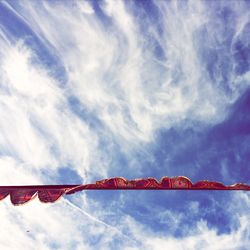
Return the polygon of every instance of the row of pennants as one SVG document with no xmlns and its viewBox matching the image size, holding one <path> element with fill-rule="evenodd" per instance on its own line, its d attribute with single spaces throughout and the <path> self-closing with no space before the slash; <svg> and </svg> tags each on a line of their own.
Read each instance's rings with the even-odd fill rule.
<svg viewBox="0 0 250 250">
<path fill-rule="evenodd" d="M 122 177 L 117 177 L 106 179 L 100 180 L 93 184 L 67 185 L 48 185 L 26 186 L 0 186 L 0 200 L 2 200 L 8 196 L 10 196 L 11 203 L 14 205 L 21 205 L 26 203 L 32 200 L 37 196 L 40 201 L 45 203 L 49 203 L 54 202 L 64 195 L 68 195 L 85 190 L 237 190 L 250 191 L 250 185 L 239 183 L 232 185 L 227 186 L 219 182 L 205 180 L 194 183 L 191 182 L 191 180 L 183 176 L 179 176 L 170 178 L 165 176 L 159 182 L 154 178 L 145 178 L 130 180 L 128 180 Z"/>
</svg>

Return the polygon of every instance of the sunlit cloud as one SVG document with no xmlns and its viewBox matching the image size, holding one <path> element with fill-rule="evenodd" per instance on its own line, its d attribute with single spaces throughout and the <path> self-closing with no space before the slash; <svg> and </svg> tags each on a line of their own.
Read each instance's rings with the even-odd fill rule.
<svg viewBox="0 0 250 250">
<path fill-rule="evenodd" d="M 226 182 L 249 180 L 249 171 L 246 164 L 249 160 L 249 121 L 247 113 L 250 75 L 249 38 L 249 5 L 247 1 L 128 1 L 1 1 L 0 6 L 0 185 L 89 183 L 98 179 L 122 175 L 130 178 L 170 175 L 187 175 L 197 179 L 215 177 Z M 1 204 L 4 232 L 0 238 L 0 247 L 14 249 L 34 249 L 34 244 L 40 249 L 163 249 L 223 249 L 244 249 L 249 243 L 248 217 L 249 198 L 247 194 L 228 194 L 208 193 L 192 194 L 162 193 L 86 192 L 60 201 L 52 205 L 39 204 L 38 200 L 17 208 L 10 206 L 7 199 Z M 8 238 L 9 234 L 17 236 L 15 241 Z M 235 204 L 245 204 L 240 210 Z"/>
</svg>

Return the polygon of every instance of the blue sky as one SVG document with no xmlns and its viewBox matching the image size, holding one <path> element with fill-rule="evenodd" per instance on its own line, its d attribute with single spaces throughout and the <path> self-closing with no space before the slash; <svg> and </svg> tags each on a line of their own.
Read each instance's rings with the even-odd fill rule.
<svg viewBox="0 0 250 250">
<path fill-rule="evenodd" d="M 250 133 L 250 20 L 249 1 L 224 1 L 220 0 L 202 1 L 42 1 L 3 1 L 0 5 L 0 185 L 45 184 L 67 184 L 90 183 L 103 178 L 122 176 L 129 179 L 140 178 L 185 175 L 194 182 L 205 179 L 222 182 L 228 185 L 240 182 L 249 183 Z M 250 243 L 249 209 L 250 197 L 246 192 L 202 191 L 86 191 L 66 197 L 54 204 L 42 204 L 35 200 L 24 206 L 13 207 L 7 199 L 0 203 L 2 229 L 0 243 L 2 249 L 41 249 L 226 249 L 245 250 Z M 14 239 L 8 235 L 16 235 Z"/>
</svg>

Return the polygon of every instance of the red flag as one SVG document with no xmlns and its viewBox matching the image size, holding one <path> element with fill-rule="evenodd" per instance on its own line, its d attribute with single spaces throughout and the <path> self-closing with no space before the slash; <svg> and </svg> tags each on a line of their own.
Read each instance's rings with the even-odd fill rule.
<svg viewBox="0 0 250 250">
<path fill-rule="evenodd" d="M 10 195 L 10 199 L 13 205 L 21 205 L 33 199 L 37 196 L 41 202 L 49 203 L 50 202 L 54 202 L 59 199 L 63 195 L 68 195 L 84 190 L 239 190 L 250 191 L 250 185 L 240 183 L 228 186 L 225 185 L 219 182 L 208 181 L 206 180 L 200 181 L 193 184 L 187 177 L 181 176 L 176 177 L 163 177 L 159 182 L 154 178 L 145 178 L 130 180 L 128 180 L 122 177 L 117 177 L 106 179 L 100 180 L 93 184 L 75 185 L 51 185 L 29 186 L 0 186 L 0 201 L 9 195 Z"/>
</svg>

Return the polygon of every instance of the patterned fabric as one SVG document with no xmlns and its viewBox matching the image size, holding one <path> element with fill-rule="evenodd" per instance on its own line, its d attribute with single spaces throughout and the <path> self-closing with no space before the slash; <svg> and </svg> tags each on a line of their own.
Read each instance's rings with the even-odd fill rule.
<svg viewBox="0 0 250 250">
<path fill-rule="evenodd" d="M 145 190 L 149 189 L 158 190 L 214 190 L 241 190 L 250 191 L 250 186 L 245 184 L 241 184 L 241 183 L 228 186 L 221 183 L 204 180 L 193 184 L 187 177 L 181 176 L 171 178 L 169 177 L 163 177 L 159 182 L 154 178 L 145 178 L 132 180 L 128 180 L 122 177 L 118 177 L 106 179 L 98 181 L 94 184 L 80 185 L 71 189 L 66 192 L 66 194 L 71 194 L 82 190 L 107 189 L 113 189 L 126 190 L 133 189 L 138 190 L 142 189 Z"/>
<path fill-rule="evenodd" d="M 10 199 L 12 203 L 12 204 L 17 205 L 21 205 L 29 201 L 35 197 L 38 191 L 30 189 L 15 189 L 10 192 Z"/>
<path fill-rule="evenodd" d="M 49 203 L 54 202 L 59 199 L 63 194 L 67 195 L 84 190 L 144 190 L 204 190 L 239 190 L 250 191 L 250 185 L 240 183 L 228 186 L 221 183 L 204 180 L 193 184 L 187 177 L 181 176 L 176 177 L 163 177 L 159 182 L 154 178 L 144 178 L 140 179 L 128 180 L 122 177 L 118 177 L 100 180 L 94 184 L 76 185 L 58 185 L 30 186 L 0 186 L 0 200 L 2 200 L 10 194 L 10 199 L 13 205 L 21 205 L 33 199 L 37 196 L 41 202 Z"/>
<path fill-rule="evenodd" d="M 38 191 L 38 196 L 40 201 L 46 203 L 50 202 L 54 202 L 60 198 L 65 192 L 65 190 L 63 189 L 49 189 L 45 190 L 42 190 Z"/>
</svg>

